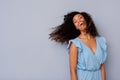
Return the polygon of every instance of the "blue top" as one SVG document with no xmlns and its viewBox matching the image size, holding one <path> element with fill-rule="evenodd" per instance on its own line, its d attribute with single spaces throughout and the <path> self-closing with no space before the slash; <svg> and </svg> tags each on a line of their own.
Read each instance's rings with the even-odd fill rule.
<svg viewBox="0 0 120 80">
<path fill-rule="evenodd" d="M 106 39 L 103 37 L 98 37 L 94 38 L 96 39 L 96 51 L 94 54 L 89 47 L 85 44 L 83 43 L 81 39 L 77 37 L 77 38 L 69 40 L 69 42 L 67 48 L 69 49 L 71 42 L 73 42 L 73 43 L 78 49 L 78 55 L 77 66 L 77 70 L 78 80 L 101 80 L 102 78 L 100 69 L 100 65 L 104 63 L 106 59 L 107 55 L 107 50 Z"/>
</svg>

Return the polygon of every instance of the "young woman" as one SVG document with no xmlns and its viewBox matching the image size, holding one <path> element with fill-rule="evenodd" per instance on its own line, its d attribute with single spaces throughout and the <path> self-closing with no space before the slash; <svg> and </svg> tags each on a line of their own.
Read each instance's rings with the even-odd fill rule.
<svg viewBox="0 0 120 80">
<path fill-rule="evenodd" d="M 60 25 L 56 27 L 55 27 L 53 32 L 49 34 L 50 36 L 49 38 L 56 41 L 56 42 L 63 43 L 68 43 L 67 49 L 68 48 L 69 50 L 69 56 L 70 74 L 71 80 L 106 80 L 106 77 L 104 63 L 106 59 L 107 55 L 107 50 L 106 39 L 98 34 L 98 32 L 94 23 L 91 17 L 88 13 L 84 12 L 78 12 L 74 11 L 76 12 L 71 12 L 65 15 L 64 18 L 64 22 Z"/>
</svg>

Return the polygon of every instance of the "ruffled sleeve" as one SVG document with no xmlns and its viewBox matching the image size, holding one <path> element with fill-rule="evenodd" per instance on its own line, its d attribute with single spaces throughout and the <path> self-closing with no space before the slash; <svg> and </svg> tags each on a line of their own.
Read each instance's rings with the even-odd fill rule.
<svg viewBox="0 0 120 80">
<path fill-rule="evenodd" d="M 100 37 L 99 41 L 100 39 L 100 44 L 102 51 L 102 58 L 101 62 L 102 64 L 106 61 L 107 55 L 107 43 L 105 38 L 104 37 Z"/>
<path fill-rule="evenodd" d="M 76 38 L 74 39 L 69 40 L 67 48 L 69 49 L 72 42 L 77 48 L 78 48 L 82 47 L 80 45 L 80 43 Z"/>
<path fill-rule="evenodd" d="M 72 42 L 76 47 L 77 47 L 80 52 L 82 50 L 80 42 L 76 37 L 75 39 L 73 39 L 69 40 L 67 47 L 67 49 L 69 49 Z"/>
</svg>

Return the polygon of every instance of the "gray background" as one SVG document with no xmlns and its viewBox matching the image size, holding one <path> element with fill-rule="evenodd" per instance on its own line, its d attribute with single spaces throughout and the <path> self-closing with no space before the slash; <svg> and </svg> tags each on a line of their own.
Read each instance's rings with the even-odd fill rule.
<svg viewBox="0 0 120 80">
<path fill-rule="evenodd" d="M 65 14 L 72 11 L 85 11 L 91 14 L 94 21 L 97 26 L 98 30 L 102 36 L 103 36 L 107 39 L 108 47 L 108 56 L 107 60 L 105 64 L 107 76 L 107 80 L 120 80 L 120 62 L 119 64 L 120 56 L 120 50 L 119 46 L 120 36 L 120 30 L 119 26 L 120 22 L 120 0 L 0 0 L 0 80 L 70 80 L 69 66 L 68 62 L 69 57 L 67 48 L 67 45 L 62 45 L 48 39 L 48 34 L 52 31 L 51 28 L 60 24 L 63 22 L 63 18 L 64 14 Z"/>
</svg>

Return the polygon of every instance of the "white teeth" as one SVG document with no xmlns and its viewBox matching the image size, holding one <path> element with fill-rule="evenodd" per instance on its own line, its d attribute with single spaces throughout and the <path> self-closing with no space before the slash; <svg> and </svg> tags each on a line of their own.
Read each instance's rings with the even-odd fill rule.
<svg viewBox="0 0 120 80">
<path fill-rule="evenodd" d="M 84 22 L 80 22 L 80 27 L 83 23 Z"/>
</svg>

